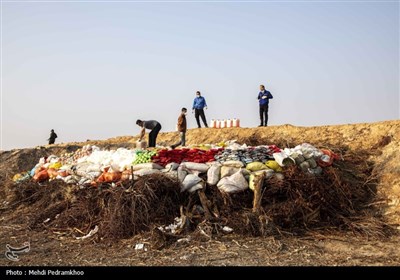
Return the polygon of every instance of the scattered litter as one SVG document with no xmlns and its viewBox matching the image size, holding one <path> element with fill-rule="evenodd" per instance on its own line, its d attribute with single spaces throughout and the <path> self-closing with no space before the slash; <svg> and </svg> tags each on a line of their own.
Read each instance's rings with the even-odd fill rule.
<svg viewBox="0 0 400 280">
<path fill-rule="evenodd" d="M 229 233 L 233 232 L 233 229 L 227 226 L 224 226 L 222 230 L 225 232 Z"/>
<path fill-rule="evenodd" d="M 96 225 L 94 229 L 90 231 L 87 235 L 80 237 L 76 237 L 77 240 L 84 240 L 91 237 L 98 232 L 98 226 Z"/>
<path fill-rule="evenodd" d="M 142 243 L 137 243 L 135 246 L 135 250 L 140 250 L 144 249 L 144 244 Z"/>
<path fill-rule="evenodd" d="M 191 239 L 188 237 L 186 238 L 181 238 L 177 240 L 178 243 L 189 242 L 190 242 Z"/>
</svg>

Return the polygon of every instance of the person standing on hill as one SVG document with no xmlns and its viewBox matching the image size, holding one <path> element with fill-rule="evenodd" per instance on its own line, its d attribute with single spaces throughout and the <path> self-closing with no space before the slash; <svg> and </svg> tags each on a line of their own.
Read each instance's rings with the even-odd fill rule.
<svg viewBox="0 0 400 280">
<path fill-rule="evenodd" d="M 207 109 L 207 106 L 205 98 L 201 96 L 200 90 L 196 92 L 196 97 L 194 100 L 192 109 L 192 113 L 195 112 L 195 117 L 197 122 L 198 128 L 201 128 L 199 117 L 200 116 L 206 128 L 207 127 L 208 127 L 206 119 L 204 112 L 204 108 Z"/>
<path fill-rule="evenodd" d="M 136 122 L 137 125 L 141 127 L 142 127 L 140 134 L 140 138 L 139 141 L 143 141 L 142 140 L 145 135 L 145 129 L 147 129 L 151 130 L 148 137 L 149 145 L 147 146 L 152 147 L 156 147 L 156 139 L 158 134 L 161 129 L 161 124 L 157 121 L 154 120 L 144 121 L 138 119 Z"/>
<path fill-rule="evenodd" d="M 268 120 L 269 98 L 270 99 L 274 98 L 273 97 L 272 94 L 268 91 L 265 90 L 265 86 L 264 85 L 260 85 L 260 91 L 258 95 L 259 105 L 260 123 L 259 127 L 266 126 L 267 126 Z"/>
<path fill-rule="evenodd" d="M 186 108 L 182 108 L 181 111 L 181 113 L 178 119 L 177 128 L 180 134 L 180 142 L 177 143 L 171 146 L 172 149 L 174 149 L 178 146 L 180 145 L 185 146 L 186 141 L 185 140 L 185 136 L 187 129 L 187 125 L 186 118 L 187 110 Z"/>
<path fill-rule="evenodd" d="M 49 140 L 48 138 L 49 143 L 48 141 L 49 145 L 50 145 L 55 143 L 55 139 L 58 137 L 56 133 L 55 134 L 54 129 L 52 129 L 50 135 Z"/>
</svg>

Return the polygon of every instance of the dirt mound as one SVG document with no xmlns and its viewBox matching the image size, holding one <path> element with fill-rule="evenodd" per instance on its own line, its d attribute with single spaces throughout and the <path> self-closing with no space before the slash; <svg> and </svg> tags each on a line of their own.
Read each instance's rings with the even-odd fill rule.
<svg viewBox="0 0 400 280">
<path fill-rule="evenodd" d="M 75 151 L 87 144 L 96 145 L 102 148 L 115 149 L 119 147 L 133 148 L 138 137 L 124 136 L 103 140 L 61 144 L 0 152 L 0 200 L 1 226 L 0 244 L 3 248 L 9 243 L 18 246 L 29 239 L 33 251 L 23 257 L 24 265 L 190 265 L 241 265 L 245 263 L 255 265 L 311 265 L 365 265 L 372 264 L 395 265 L 399 263 L 398 236 L 384 237 L 393 226 L 400 229 L 400 121 L 387 121 L 378 123 L 312 127 L 298 127 L 287 125 L 260 128 L 190 129 L 187 134 L 187 144 L 215 143 L 233 139 L 249 145 L 276 144 L 282 148 L 307 142 L 319 148 L 328 148 L 341 155 L 341 160 L 325 170 L 324 177 L 311 179 L 303 174 L 289 169 L 285 171 L 285 180 L 264 185 L 259 212 L 253 212 L 254 195 L 251 191 L 225 196 L 216 188 L 207 188 L 203 195 L 181 195 L 178 183 L 154 177 L 113 188 L 108 185 L 100 185 L 98 189 L 85 189 L 55 181 L 39 185 L 28 181 L 15 186 L 11 179 L 14 174 L 29 170 L 44 156 Z M 159 231 L 158 226 L 176 223 L 175 217 L 181 217 L 177 235 Z M 179 135 L 175 132 L 159 134 L 158 143 L 166 145 L 176 142 Z M 99 232 L 87 242 L 74 239 L 85 235 L 99 224 Z M 234 234 L 225 234 L 221 228 L 225 225 L 234 229 Z M 148 251 L 136 250 L 135 243 L 144 243 Z M 10 265 L 4 257 L 0 263 Z M 293 234 L 299 234 L 301 238 L 292 238 Z M 262 238 L 255 238 L 250 236 L 270 236 Z M 111 240 L 127 238 L 117 242 Z"/>
<path fill-rule="evenodd" d="M 233 227 L 238 234 L 257 236 L 269 235 L 281 230 L 301 234 L 308 230 L 321 229 L 352 230 L 356 232 L 373 236 L 384 235 L 384 224 L 379 222 L 379 218 L 368 205 L 373 199 L 370 188 L 364 188 L 361 182 L 349 184 L 339 179 L 340 174 L 332 168 L 322 178 L 310 177 L 291 169 L 287 171 L 285 181 L 269 181 L 262 198 L 261 211 L 255 213 L 253 208 L 253 194 L 250 190 L 230 196 L 222 193 L 215 187 L 208 187 L 205 193 L 188 195 L 180 193 L 180 183 L 165 176 L 153 175 L 141 178 L 130 185 L 114 187 L 105 184 L 98 189 L 81 189 L 75 186 L 67 186 L 55 180 L 42 185 L 26 182 L 14 186 L 14 198 L 10 205 L 27 207 L 30 211 L 30 228 L 37 230 L 49 229 L 59 231 L 68 231 L 75 229 L 79 232 L 89 232 L 95 225 L 99 225 L 99 236 L 113 240 L 131 237 L 139 233 L 149 231 L 160 226 L 173 223 L 175 217 L 181 216 L 189 222 L 181 229 L 183 234 L 187 234 L 207 224 L 212 230 L 207 234 L 211 236 L 226 226 Z M 359 226 L 358 221 L 364 222 L 364 227 Z M 367 224 L 365 218 L 371 218 Z"/>
<path fill-rule="evenodd" d="M 121 238 L 129 238 L 139 233 L 152 231 L 155 246 L 160 248 L 194 231 L 195 238 L 203 239 L 221 233 L 224 226 L 232 227 L 236 232 L 243 235 L 262 236 L 288 232 L 292 234 L 303 234 L 309 230 L 339 231 L 344 230 L 371 236 L 385 236 L 389 232 L 381 215 L 374 206 L 376 195 L 376 180 L 372 177 L 369 165 L 359 163 L 366 161 L 367 154 L 361 155 L 345 153 L 348 160 L 336 163 L 332 167 L 325 168 L 321 176 L 315 176 L 301 172 L 296 165 L 283 170 L 285 179 L 275 177 L 258 183 L 262 188 L 259 207 L 255 207 L 256 195 L 250 190 L 231 195 L 222 193 L 215 187 L 208 186 L 205 192 L 201 191 L 193 194 L 181 193 L 181 185 L 179 181 L 160 174 L 145 176 L 135 180 L 114 185 L 103 184 L 95 188 L 81 188 L 77 186 L 66 185 L 61 181 L 52 181 L 38 184 L 28 181 L 9 186 L 12 197 L 8 210 L 15 210 L 19 205 L 29 209 L 30 229 L 40 230 L 89 232 L 96 225 L 99 229 L 99 237 L 116 241 Z M 178 230 L 172 234 L 159 230 L 159 226 L 172 225 L 179 215 L 180 219 Z"/>
<path fill-rule="evenodd" d="M 255 128 L 232 128 L 216 129 L 210 128 L 190 129 L 187 134 L 187 144 L 216 143 L 223 141 L 235 139 L 240 143 L 245 143 L 249 145 L 270 144 L 275 144 L 281 147 L 292 147 L 303 142 L 307 142 L 320 148 L 327 147 L 342 155 L 343 159 L 354 162 L 358 160 L 364 171 L 372 174 L 376 183 L 376 190 L 381 201 L 376 202 L 385 216 L 389 224 L 396 225 L 400 224 L 400 130 L 400 121 L 388 121 L 384 122 L 345 125 L 310 127 L 298 127 L 289 125 Z M 12 176 L 19 172 L 30 170 L 38 161 L 42 157 L 51 154 L 59 155 L 63 153 L 75 151 L 85 145 L 89 144 L 110 149 L 121 147 L 132 148 L 138 137 L 123 136 L 101 141 L 90 141 L 78 143 L 70 143 L 37 147 L 33 149 L 27 149 L 4 151 L 0 153 L 0 179 L 3 183 L 0 194 L 3 199 L 7 197 Z M 158 139 L 159 144 L 169 145 L 175 142 L 178 137 L 177 131 L 167 133 L 161 133 Z"/>
</svg>

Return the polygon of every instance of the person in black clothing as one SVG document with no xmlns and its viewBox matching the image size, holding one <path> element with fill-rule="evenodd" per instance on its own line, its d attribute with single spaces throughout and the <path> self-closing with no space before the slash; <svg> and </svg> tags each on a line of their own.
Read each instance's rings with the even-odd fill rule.
<svg viewBox="0 0 400 280">
<path fill-rule="evenodd" d="M 161 129 L 161 124 L 158 122 L 154 120 L 145 121 L 139 120 L 137 120 L 136 123 L 138 126 L 142 127 L 142 129 L 140 133 L 140 137 L 139 141 L 143 141 L 142 140 L 145 134 L 145 129 L 148 129 L 152 131 L 149 134 L 149 147 L 156 147 L 156 139 L 158 134 Z"/>
<path fill-rule="evenodd" d="M 48 140 L 49 141 L 49 145 L 53 144 L 55 143 L 55 139 L 58 137 L 56 133 L 55 134 L 54 129 L 52 129 L 51 132 L 50 136 Z"/>
<path fill-rule="evenodd" d="M 270 99 L 274 98 L 273 97 L 272 94 L 268 91 L 265 90 L 265 86 L 264 85 L 260 85 L 260 91 L 258 95 L 259 105 L 260 120 L 260 124 L 259 127 L 266 126 L 267 126 L 268 120 L 269 98 Z"/>
</svg>

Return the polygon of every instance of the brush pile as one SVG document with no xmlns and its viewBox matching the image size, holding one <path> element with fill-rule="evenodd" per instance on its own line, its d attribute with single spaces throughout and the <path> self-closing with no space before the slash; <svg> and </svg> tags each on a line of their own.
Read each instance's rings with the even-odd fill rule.
<svg viewBox="0 0 400 280">
<path fill-rule="evenodd" d="M 358 163 L 366 160 L 367 155 L 357 155 L 345 156 L 347 160 L 338 162 L 324 169 L 317 175 L 305 172 L 297 165 L 286 166 L 280 173 L 284 176 L 265 176 L 256 179 L 254 183 L 257 187 L 253 191 L 248 188 L 240 192 L 234 193 L 223 192 L 215 185 L 204 184 L 204 188 L 190 193 L 182 191 L 182 182 L 177 178 L 161 172 L 131 178 L 117 184 L 99 183 L 96 188 L 73 185 L 67 185 L 61 180 L 46 181 L 40 184 L 26 180 L 14 185 L 14 199 L 9 206 L 24 204 L 32 209 L 31 228 L 38 230 L 45 229 L 56 231 L 70 231 L 77 235 L 83 235 L 98 225 L 99 230 L 98 237 L 115 240 L 130 237 L 147 231 L 164 240 L 175 240 L 188 234 L 203 238 L 229 232 L 228 228 L 239 234 L 258 236 L 283 233 L 300 234 L 315 230 L 347 230 L 362 234 L 384 236 L 386 227 L 372 205 L 374 201 L 376 180 L 369 174 L 370 170 Z M 203 181 L 207 182 L 207 173 L 198 175 Z"/>
</svg>

